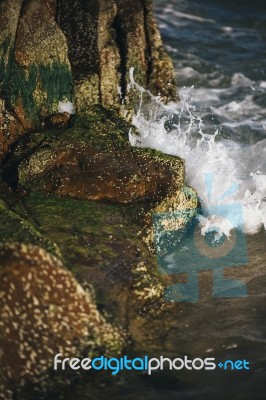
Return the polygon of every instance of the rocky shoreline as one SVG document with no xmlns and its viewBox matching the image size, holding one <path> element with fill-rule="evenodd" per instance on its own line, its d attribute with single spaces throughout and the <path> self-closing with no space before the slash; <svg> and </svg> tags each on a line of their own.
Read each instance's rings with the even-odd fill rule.
<svg viewBox="0 0 266 400">
<path fill-rule="evenodd" d="M 51 371 L 54 355 L 60 352 L 67 357 L 89 354 L 117 355 L 131 351 L 154 351 L 171 346 L 168 338 L 177 323 L 175 316 L 176 304 L 164 303 L 164 290 L 168 278 L 159 273 L 153 248 L 153 230 L 151 216 L 155 212 L 197 208 L 198 200 L 194 190 L 185 187 L 183 160 L 153 150 L 131 148 L 128 138 L 130 129 L 136 129 L 122 116 L 125 110 L 133 110 L 136 93 L 128 91 L 129 68 L 136 66 L 136 80 L 165 101 L 175 98 L 174 74 L 171 62 L 164 50 L 154 20 L 150 1 L 57 1 L 9 1 L 0 4 L 0 38 L 1 65 L 0 94 L 0 190 L 0 371 L 0 398 L 34 398 L 38 391 L 38 398 L 72 381 L 72 376 L 56 376 Z M 58 113 L 58 102 L 73 101 L 77 114 Z M 120 97 L 117 92 L 117 86 L 121 87 Z"/>
</svg>

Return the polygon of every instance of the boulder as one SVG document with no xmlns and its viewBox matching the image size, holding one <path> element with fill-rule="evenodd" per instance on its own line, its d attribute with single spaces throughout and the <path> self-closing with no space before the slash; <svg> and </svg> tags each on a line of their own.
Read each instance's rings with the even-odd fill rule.
<svg viewBox="0 0 266 400">
<path fill-rule="evenodd" d="M 184 177 L 184 161 L 177 157 L 168 156 L 154 150 L 131 148 L 128 139 L 128 133 L 132 127 L 122 119 L 118 117 L 114 111 L 95 106 L 87 110 L 86 116 L 80 116 L 67 131 L 51 133 L 50 131 L 30 134 L 14 149 L 14 153 L 5 168 L 5 176 L 10 180 L 14 171 L 14 164 L 18 165 L 18 183 L 20 187 L 38 190 L 62 196 L 68 196 L 95 201 L 109 201 L 120 203 L 145 202 L 148 198 L 152 201 L 163 199 L 170 191 L 183 185 Z"/>
<path fill-rule="evenodd" d="M 118 355 L 126 342 L 126 352 L 133 351 L 150 353 L 172 349 L 172 338 L 178 326 L 178 305 L 164 303 L 164 289 L 171 284 L 171 277 L 162 275 L 158 268 L 154 245 L 156 238 L 152 221 L 153 214 L 190 209 L 187 220 L 193 217 L 198 201 L 195 192 L 184 184 L 184 160 L 154 150 L 131 148 L 128 135 L 135 129 L 129 122 L 138 98 L 137 86 L 131 85 L 133 68 L 136 81 L 166 102 L 176 98 L 173 66 L 165 51 L 153 16 L 151 0 L 29 0 L 25 1 L 1 0 L 0 8 L 0 185 L 0 398 L 45 398 L 50 388 L 57 388 L 53 395 L 57 399 L 61 384 L 66 385 L 73 377 L 57 377 L 51 368 L 54 355 L 60 352 L 65 356 L 76 356 L 83 353 L 90 354 Z M 125 340 L 124 331 L 128 334 L 130 340 Z"/>
<path fill-rule="evenodd" d="M 69 271 L 65 269 L 59 260 L 39 247 L 20 243 L 13 243 L 0 246 L 0 310 L 1 314 L 0 327 L 0 365 L 2 388 L 7 395 L 6 399 L 11 398 L 11 394 L 32 383 L 41 381 L 41 395 L 45 393 L 47 389 L 52 387 L 52 380 L 56 378 L 56 372 L 53 373 L 54 377 L 49 376 L 49 370 L 53 368 L 53 362 L 55 354 L 62 353 L 62 358 L 80 356 L 85 349 L 88 357 L 95 356 L 99 352 L 107 356 L 118 355 L 122 348 L 124 339 L 118 329 L 111 326 L 99 312 L 90 294 L 81 287 Z"/>
</svg>

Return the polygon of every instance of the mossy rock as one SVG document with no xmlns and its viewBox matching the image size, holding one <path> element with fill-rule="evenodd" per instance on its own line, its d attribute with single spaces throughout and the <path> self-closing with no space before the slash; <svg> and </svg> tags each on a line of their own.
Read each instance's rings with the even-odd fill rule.
<svg viewBox="0 0 266 400">
<path fill-rule="evenodd" d="M 41 230 L 50 240 L 55 241 L 60 249 L 64 263 L 80 282 L 85 285 L 92 285 L 95 289 L 97 301 L 107 312 L 112 314 L 113 320 L 126 327 L 126 315 L 125 304 L 127 300 L 133 309 L 138 310 L 146 308 L 147 314 L 158 311 L 161 306 L 161 297 L 163 290 L 161 279 L 156 267 L 156 258 L 149 253 L 139 236 L 140 230 L 138 226 L 132 222 L 127 213 L 127 207 L 122 208 L 117 205 L 109 205 L 68 198 L 60 198 L 35 192 L 33 192 L 24 198 L 27 209 L 34 220 L 36 220 Z M 154 294 L 148 297 L 148 291 Z"/>
<path fill-rule="evenodd" d="M 5 176 L 12 181 L 12 172 L 18 170 L 18 184 L 23 187 L 63 196 L 68 196 L 95 201 L 109 201 L 126 204 L 134 202 L 159 201 L 172 191 L 183 185 L 184 179 L 184 165 L 183 160 L 177 157 L 166 155 L 154 150 L 131 148 L 128 138 L 129 131 L 135 129 L 118 115 L 116 110 L 108 109 L 99 106 L 89 107 L 85 114 L 81 115 L 74 120 L 70 128 L 63 131 L 46 131 L 39 133 L 32 133 L 22 140 L 15 149 L 13 154 L 5 168 Z"/>
<path fill-rule="evenodd" d="M 58 246 L 42 234 L 34 224 L 27 219 L 23 218 L 16 212 L 11 209 L 4 201 L 0 199 L 0 242 L 20 242 L 29 243 L 33 244 L 38 245 L 58 256 L 60 256 L 60 252 Z M 21 207 L 19 210 L 21 213 L 26 212 Z"/>
<path fill-rule="evenodd" d="M 30 215 L 38 224 L 42 233 L 59 246 L 64 264 L 73 274 L 79 283 L 84 287 L 94 291 L 96 304 L 106 318 L 116 325 L 122 326 L 128 333 L 132 343 L 127 345 L 127 351 L 144 351 L 151 354 L 155 351 L 162 351 L 167 348 L 168 337 L 173 329 L 177 329 L 179 304 L 173 303 L 166 303 L 164 297 L 165 289 L 172 284 L 172 277 L 163 275 L 159 269 L 156 255 L 150 252 L 143 240 L 143 222 L 133 223 L 132 213 L 140 215 L 140 209 L 137 205 L 131 206 L 115 205 L 70 198 L 64 198 L 36 192 L 32 192 L 24 197 L 24 203 Z"/>
</svg>

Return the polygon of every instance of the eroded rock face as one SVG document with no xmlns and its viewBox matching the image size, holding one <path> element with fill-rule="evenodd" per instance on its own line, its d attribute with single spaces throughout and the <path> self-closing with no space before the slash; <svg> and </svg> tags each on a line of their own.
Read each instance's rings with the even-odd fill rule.
<svg viewBox="0 0 266 400">
<path fill-rule="evenodd" d="M 58 5 L 57 21 L 67 39 L 69 50 L 69 57 L 76 85 L 75 90 L 78 109 L 82 109 L 86 103 L 85 98 L 89 104 L 97 102 L 106 105 L 120 104 L 120 99 L 117 88 L 121 86 L 121 96 L 130 100 L 131 96 L 128 91 L 129 75 L 130 68 L 135 67 L 135 77 L 137 81 L 156 95 L 160 94 L 164 100 L 175 99 L 176 95 L 172 62 L 163 49 L 161 38 L 153 16 L 151 0 L 91 0 L 86 2 L 81 0 L 67 1 L 59 0 Z"/>
<path fill-rule="evenodd" d="M 91 104 L 115 105 L 120 106 L 122 102 L 132 104 L 135 100 L 135 94 L 129 90 L 129 71 L 133 66 L 136 81 L 166 101 L 175 98 L 174 72 L 171 61 L 164 51 L 159 32 L 156 26 L 152 11 L 152 2 L 139 0 L 68 0 L 64 1 L 46 0 L 13 1 L 3 0 L 0 5 L 0 145 L 0 160 L 4 156 L 19 136 L 25 132 L 40 126 L 41 119 L 57 112 L 59 102 L 64 100 L 75 102 L 77 112 L 83 112 Z"/>
<path fill-rule="evenodd" d="M 69 63 L 67 55 L 68 48 L 66 39 L 63 33 L 55 21 L 56 15 L 56 0 L 28 0 L 30 1 L 24 2 L 20 10 L 20 14 L 17 27 L 14 56 L 17 63 L 20 67 L 30 68 L 31 64 L 47 64 L 52 60 L 56 60 L 60 63 L 68 64 Z"/>
<path fill-rule="evenodd" d="M 0 366 L 2 385 L 9 396 L 16 386 L 24 386 L 29 382 L 37 382 L 40 378 L 44 379 L 47 372 L 53 365 L 53 358 L 57 353 L 61 353 L 63 357 L 76 357 L 86 348 L 88 357 L 98 351 L 105 355 L 119 354 L 123 345 L 123 339 L 120 332 L 107 323 L 98 311 L 89 293 L 80 286 L 70 272 L 65 269 L 59 260 L 39 247 L 21 244 L 7 244 L 0 247 L 0 310 L 1 314 L 0 327 Z M 44 392 L 49 383 L 42 382 L 42 391 Z"/>
<path fill-rule="evenodd" d="M 0 161 L 6 155 L 15 141 L 25 132 L 33 129 L 40 124 L 41 117 L 56 112 L 58 108 L 58 102 L 67 99 L 71 99 L 72 87 L 72 76 L 67 54 L 68 49 L 65 37 L 55 20 L 56 12 L 55 1 L 51 0 L 44 1 L 40 0 L 32 0 L 25 2 L 19 1 L 15 2 L 6 0 L 0 3 L 0 55 L 1 59 L 0 66 L 0 97 L 1 101 L 0 114 Z"/>
<path fill-rule="evenodd" d="M 116 0 L 117 8 L 117 14 L 115 23 L 117 42 L 120 49 L 122 78 L 122 92 L 131 99 L 132 94 L 126 90 L 129 82 L 128 72 L 133 66 L 135 80 L 156 95 L 160 95 L 163 101 L 176 100 L 176 90 L 172 62 L 170 58 L 166 53 L 163 47 L 161 37 L 154 18 L 152 6 L 152 0 L 138 0 L 134 1 L 128 0 Z"/>
</svg>

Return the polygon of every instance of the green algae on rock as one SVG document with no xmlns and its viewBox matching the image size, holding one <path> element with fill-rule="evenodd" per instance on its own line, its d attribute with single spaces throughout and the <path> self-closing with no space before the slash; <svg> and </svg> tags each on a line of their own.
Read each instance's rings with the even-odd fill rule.
<svg viewBox="0 0 266 400">
<path fill-rule="evenodd" d="M 59 253 L 57 246 L 53 244 L 39 232 L 37 228 L 27 220 L 22 218 L 16 213 L 9 209 L 7 205 L 0 199 L 0 218 L 1 222 L 0 231 L 0 241 L 3 242 L 11 241 L 29 243 L 34 244 L 38 244 L 45 248 L 46 248 L 55 253 Z"/>
<path fill-rule="evenodd" d="M 107 204 L 70 198 L 64 198 L 36 192 L 32 192 L 24 197 L 25 206 L 33 219 L 37 221 L 42 233 L 56 243 L 60 249 L 64 263 L 83 287 L 93 286 L 95 294 L 95 301 L 105 315 L 116 324 L 122 326 L 129 334 L 132 344 L 127 346 L 128 352 L 132 348 L 136 351 L 149 351 L 166 348 L 168 335 L 176 321 L 178 306 L 174 304 L 167 304 L 164 300 L 164 290 L 171 282 L 171 277 L 162 275 L 158 269 L 156 255 L 150 251 L 143 239 L 143 227 L 146 223 L 145 216 L 147 211 L 143 211 L 143 218 L 135 216 L 140 213 L 140 204 L 129 205 Z M 133 222 L 133 214 L 137 222 Z M 164 338 L 158 342 L 158 337 Z"/>
<path fill-rule="evenodd" d="M 0 99 L 0 141 L 1 145 L 0 150 L 0 160 L 7 154 L 10 147 L 25 131 L 31 130 L 36 126 L 40 126 L 41 121 L 44 117 L 57 112 L 59 101 L 72 100 L 73 92 L 73 88 L 71 72 L 68 65 L 54 61 L 49 64 L 31 64 L 27 70 L 14 61 L 6 66 L 3 64 L 0 66 L 2 78 L 2 83 L 0 87 L 0 98 L 3 97 L 5 100 Z"/>
<path fill-rule="evenodd" d="M 143 313 L 146 306 L 146 315 L 152 310 L 151 303 L 157 310 L 161 307 L 162 299 L 162 283 L 156 268 L 156 260 L 147 250 L 141 239 L 139 226 L 133 223 L 127 212 L 129 206 L 123 206 L 90 202 L 82 200 L 67 198 L 61 198 L 32 191 L 25 199 L 26 206 L 31 216 L 38 221 L 41 231 L 51 239 L 55 240 L 61 251 L 64 263 L 81 284 L 92 284 L 95 289 L 96 300 L 111 315 L 113 320 L 127 328 L 126 308 L 131 308 L 132 318 L 134 313 L 132 309 L 137 308 L 139 312 Z M 138 301 L 143 293 L 142 302 Z"/>
<path fill-rule="evenodd" d="M 4 77 L 9 76 L 3 80 L 1 89 L 2 95 L 8 98 L 9 104 L 14 109 L 18 109 L 21 101 L 22 111 L 17 116 L 23 123 L 23 114 L 25 114 L 25 118 L 32 122 L 33 126 L 37 123 L 39 118 L 44 115 L 48 115 L 57 111 L 59 101 L 68 100 L 72 100 L 72 92 L 73 88 L 71 72 L 67 65 L 54 60 L 51 64 L 31 64 L 27 71 L 15 62 L 11 65 L 9 71 L 5 71 Z"/>
</svg>

